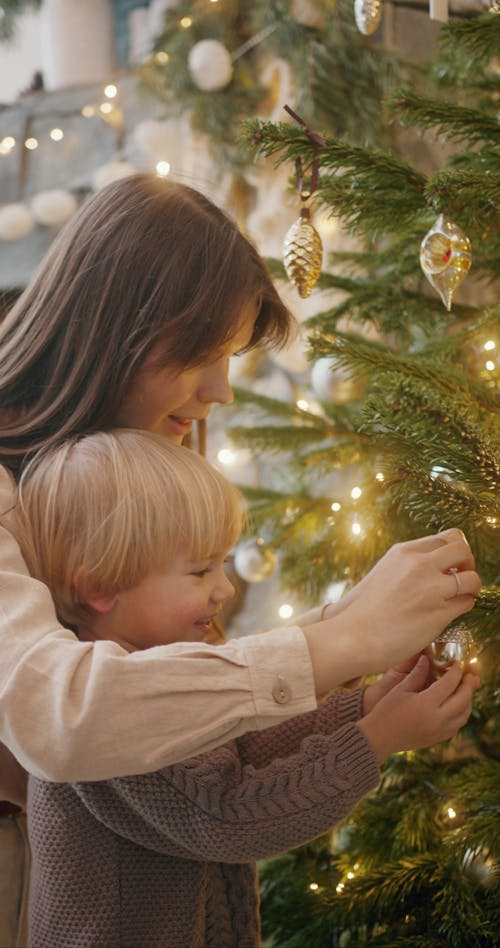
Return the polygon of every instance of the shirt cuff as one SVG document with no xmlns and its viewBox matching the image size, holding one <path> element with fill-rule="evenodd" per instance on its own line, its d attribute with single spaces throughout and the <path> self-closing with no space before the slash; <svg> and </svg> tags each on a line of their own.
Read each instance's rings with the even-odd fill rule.
<svg viewBox="0 0 500 948">
<path fill-rule="evenodd" d="M 275 629 L 239 640 L 245 655 L 251 681 L 256 710 L 256 728 L 262 729 L 278 722 L 279 719 L 284 719 L 316 709 L 317 705 L 312 666 L 308 647 L 304 636 L 299 626 Z"/>
</svg>

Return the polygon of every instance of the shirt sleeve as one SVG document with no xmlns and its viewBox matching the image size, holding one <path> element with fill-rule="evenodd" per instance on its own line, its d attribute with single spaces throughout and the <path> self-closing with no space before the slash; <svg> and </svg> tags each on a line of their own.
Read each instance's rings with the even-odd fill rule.
<svg viewBox="0 0 500 948">
<path fill-rule="evenodd" d="M 276 629 L 217 646 L 194 643 L 180 643 L 129 654 L 113 642 L 83 643 L 58 623 L 49 590 L 29 575 L 16 542 L 6 527 L 0 525 L 0 737 L 24 767 L 38 777 L 59 782 L 102 779 L 152 771 L 220 745 L 250 730 L 263 729 L 316 707 L 312 668 L 305 638 L 298 627 Z M 0 467 L 0 512 L 4 516 L 14 503 L 14 487 L 6 471 Z"/>
<path fill-rule="evenodd" d="M 326 831 L 349 813 L 360 799 L 379 783 L 380 773 L 374 754 L 364 735 L 354 723 L 348 723 L 333 734 L 313 733 L 302 741 L 296 754 L 276 758 L 263 768 L 241 762 L 236 742 L 202 756 L 145 777 L 134 777 L 98 784 L 80 784 L 73 786 L 80 799 L 96 818 L 114 832 L 144 847 L 178 858 L 238 863 L 262 859 L 302 844 Z"/>
</svg>

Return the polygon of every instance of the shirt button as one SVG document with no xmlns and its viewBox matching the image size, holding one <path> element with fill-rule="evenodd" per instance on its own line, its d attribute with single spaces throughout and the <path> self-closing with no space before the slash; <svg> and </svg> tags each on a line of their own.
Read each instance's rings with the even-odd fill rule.
<svg viewBox="0 0 500 948">
<path fill-rule="evenodd" d="M 278 675 L 273 685 L 272 694 L 275 701 L 280 704 L 284 704 L 289 702 L 292 696 L 292 692 L 290 687 L 283 676 Z"/>
</svg>

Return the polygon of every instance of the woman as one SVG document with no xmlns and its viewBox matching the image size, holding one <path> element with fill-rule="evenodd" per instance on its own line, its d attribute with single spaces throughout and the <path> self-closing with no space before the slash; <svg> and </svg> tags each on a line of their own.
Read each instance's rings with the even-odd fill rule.
<svg viewBox="0 0 500 948">
<path fill-rule="evenodd" d="M 392 548 L 362 582 L 339 603 L 308 614 L 302 626 L 280 629 L 217 646 L 183 642 L 129 655 L 113 642 L 81 643 L 58 623 L 48 590 L 29 576 L 4 516 L 0 540 L 0 737 L 25 767 L 39 777 L 59 781 L 95 780 L 148 772 L 219 745 L 249 730 L 261 729 L 316 707 L 316 696 L 361 673 L 379 672 L 421 649 L 452 620 L 471 608 L 481 585 L 468 544 L 456 529 Z M 14 479 L 33 452 L 68 436 L 118 426 L 143 427 L 180 443 L 196 422 L 207 417 L 212 404 L 232 401 L 227 374 L 229 357 L 259 344 L 283 345 L 293 323 L 254 248 L 223 212 L 195 190 L 140 173 L 107 187 L 87 203 L 57 238 L 34 279 L 0 328 L 0 463 L 0 510 L 6 513 L 15 501 Z"/>
</svg>

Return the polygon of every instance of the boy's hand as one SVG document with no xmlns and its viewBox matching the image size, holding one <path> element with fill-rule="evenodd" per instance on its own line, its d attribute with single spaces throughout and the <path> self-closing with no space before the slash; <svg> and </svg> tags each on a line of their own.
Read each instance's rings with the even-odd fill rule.
<svg viewBox="0 0 500 948">
<path fill-rule="evenodd" d="M 410 673 L 417 663 L 419 658 L 422 653 L 418 653 L 385 672 L 377 681 L 371 684 L 366 687 L 363 696 L 363 716 L 367 715 L 377 703 L 397 685 Z M 427 687 L 434 680 L 430 672 L 423 687 Z"/>
<path fill-rule="evenodd" d="M 466 722 L 471 712 L 473 696 L 479 685 L 479 677 L 469 670 L 464 673 L 457 663 L 450 665 L 441 678 L 429 685 L 430 663 L 426 656 L 421 655 L 410 672 L 391 687 L 389 678 L 384 677 L 389 690 L 378 698 L 369 711 L 358 723 L 371 745 L 379 764 L 394 752 L 427 747 L 453 737 Z M 401 675 L 402 671 L 392 670 L 387 676 Z"/>
</svg>

